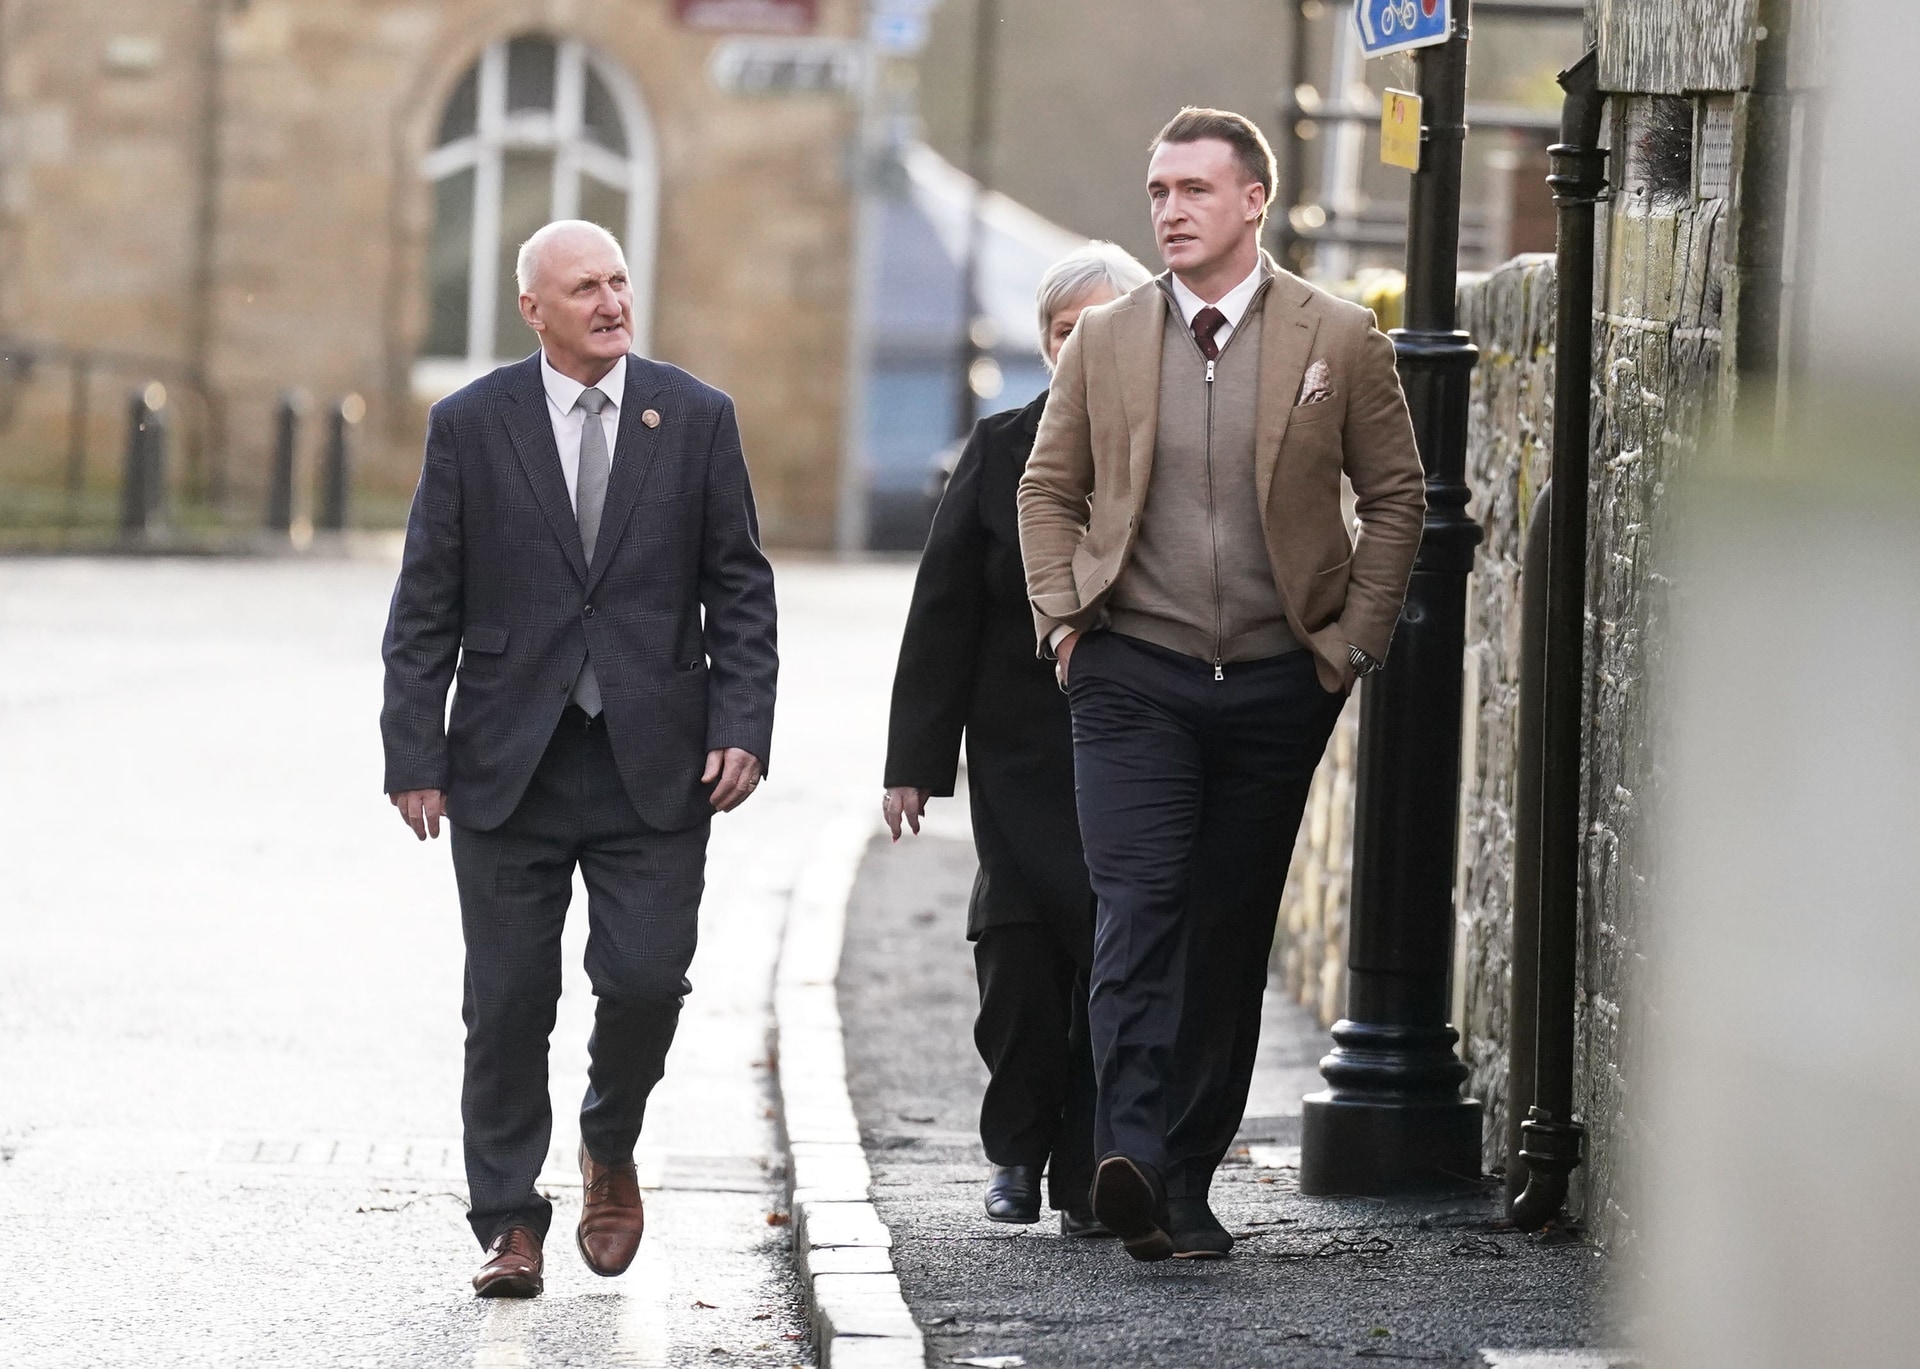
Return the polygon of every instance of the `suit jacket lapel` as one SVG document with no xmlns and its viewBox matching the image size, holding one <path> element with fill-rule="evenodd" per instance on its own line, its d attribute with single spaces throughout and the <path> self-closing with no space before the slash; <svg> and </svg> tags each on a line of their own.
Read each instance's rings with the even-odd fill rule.
<svg viewBox="0 0 1920 1369">
<path fill-rule="evenodd" d="M 513 401 L 504 411 L 509 438 L 543 512 L 577 575 L 585 582 L 588 573 L 577 519 L 565 482 L 536 355 L 517 366 L 507 389 Z"/>
<path fill-rule="evenodd" d="M 1158 407 L 1162 341 L 1168 305 L 1158 285 L 1140 291 L 1126 308 L 1116 311 L 1113 324 L 1115 357 L 1128 433 L 1129 496 L 1136 514 L 1143 504 L 1151 474 L 1157 438 Z"/>
<path fill-rule="evenodd" d="M 1305 286 L 1275 268 L 1275 275 L 1262 313 L 1261 360 L 1256 406 L 1255 473 L 1257 498 L 1264 523 L 1284 440 L 1317 334 L 1317 319 L 1302 307 L 1309 297 Z"/>
<path fill-rule="evenodd" d="M 642 422 L 641 415 L 660 391 L 657 377 L 649 363 L 636 356 L 630 356 L 606 499 L 593 563 L 586 575 L 588 592 L 594 589 L 619 546 L 637 498 L 655 443 L 655 433 Z"/>
</svg>

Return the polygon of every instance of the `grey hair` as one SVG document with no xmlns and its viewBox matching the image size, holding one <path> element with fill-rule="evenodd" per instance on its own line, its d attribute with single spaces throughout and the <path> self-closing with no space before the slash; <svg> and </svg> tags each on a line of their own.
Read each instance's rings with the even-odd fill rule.
<svg viewBox="0 0 1920 1369">
<path fill-rule="evenodd" d="M 1117 295 L 1124 296 L 1152 279 L 1151 273 L 1125 249 L 1110 241 L 1094 240 L 1061 259 L 1048 269 L 1038 286 L 1037 305 L 1043 355 L 1047 336 L 1054 316 L 1101 286 L 1109 288 Z"/>
<path fill-rule="evenodd" d="M 537 274 L 541 256 L 548 244 L 556 238 L 571 232 L 582 230 L 599 236 L 624 258 L 624 250 L 616 237 L 601 225 L 584 220 L 573 219 L 550 222 L 537 230 L 519 246 L 515 267 L 516 282 L 520 293 L 527 293 Z"/>
</svg>

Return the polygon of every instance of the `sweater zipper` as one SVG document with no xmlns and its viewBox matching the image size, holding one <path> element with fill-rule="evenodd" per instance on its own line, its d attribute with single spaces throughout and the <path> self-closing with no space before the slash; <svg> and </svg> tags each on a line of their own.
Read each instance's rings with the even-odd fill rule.
<svg viewBox="0 0 1920 1369">
<path fill-rule="evenodd" d="M 1206 359 L 1206 430 L 1205 453 L 1207 468 L 1209 527 L 1213 566 L 1213 582 L 1216 620 L 1214 674 L 1214 682 L 1224 682 L 1223 654 L 1224 611 L 1220 585 L 1217 520 L 1215 502 L 1212 445 L 1214 422 L 1214 387 L 1216 359 Z M 1243 323 L 1271 285 L 1273 277 L 1269 275 L 1261 280 L 1242 314 Z M 1179 317 L 1178 301 L 1167 282 L 1170 274 L 1161 278 L 1161 289 Z M 1188 331 L 1189 340 L 1198 352 L 1198 340 Z M 1228 346 L 1240 329 L 1237 325 L 1228 339 Z"/>
<path fill-rule="evenodd" d="M 1223 606 L 1221 593 L 1217 522 L 1212 451 L 1214 427 L 1214 391 L 1216 360 L 1209 357 L 1206 361 L 1205 379 L 1206 387 L 1206 427 L 1205 454 L 1207 477 L 1210 539 L 1212 558 L 1213 592 L 1216 624 L 1215 641 L 1214 682 L 1223 682 Z"/>
</svg>

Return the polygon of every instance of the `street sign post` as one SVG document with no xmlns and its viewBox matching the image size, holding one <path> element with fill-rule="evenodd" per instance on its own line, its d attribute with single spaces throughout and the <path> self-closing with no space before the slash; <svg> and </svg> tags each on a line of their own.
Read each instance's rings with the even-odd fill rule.
<svg viewBox="0 0 1920 1369">
<path fill-rule="evenodd" d="M 1455 1053 L 1459 1033 L 1449 1021 L 1459 800 L 1467 579 L 1484 532 L 1474 518 L 1466 479 L 1470 385 L 1477 349 L 1458 325 L 1457 281 L 1470 0 L 1396 0 L 1391 32 L 1385 32 L 1388 0 L 1364 0 L 1355 15 L 1370 55 L 1412 45 L 1422 130 L 1419 164 L 1410 182 L 1403 326 L 1390 334 L 1426 479 L 1422 535 L 1387 667 L 1366 677 L 1360 695 L 1345 1016 L 1331 1028 L 1335 1049 L 1320 1062 L 1328 1088 L 1303 1099 L 1299 1188 L 1304 1195 L 1382 1195 L 1404 1189 L 1473 1182 L 1480 1172 L 1482 1105 L 1461 1093 L 1469 1071 Z"/>
<path fill-rule="evenodd" d="M 1373 58 L 1397 52 L 1446 43 L 1452 30 L 1451 0 L 1355 0 L 1354 19 L 1364 55 Z"/>
</svg>

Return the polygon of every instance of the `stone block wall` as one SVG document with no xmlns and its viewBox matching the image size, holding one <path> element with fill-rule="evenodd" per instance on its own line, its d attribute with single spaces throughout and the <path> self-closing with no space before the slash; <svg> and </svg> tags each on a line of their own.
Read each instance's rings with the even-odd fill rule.
<svg viewBox="0 0 1920 1369">
<path fill-rule="evenodd" d="M 1665 780 L 1655 727 L 1662 710 L 1664 644 L 1672 586 L 1663 565 L 1669 485 L 1722 426 L 1743 380 L 1773 381 L 1792 321 L 1781 308 L 1784 283 L 1794 278 L 1785 248 L 1791 145 L 1783 136 L 1782 42 L 1793 35 L 1795 12 L 1782 0 L 1657 5 L 1650 0 L 1595 0 L 1589 15 L 1609 99 L 1610 200 L 1598 213 L 1582 749 L 1582 852 L 1575 1106 L 1587 1129 L 1586 1162 L 1574 1172 L 1571 1212 L 1603 1246 L 1627 1248 L 1636 1234 L 1626 1156 L 1647 1138 L 1636 1096 L 1654 961 L 1655 813 Z M 1461 286 L 1461 322 L 1482 352 L 1473 381 L 1468 474 L 1474 513 L 1487 532 L 1469 588 L 1454 1008 L 1473 1091 L 1486 1103 L 1485 1165 L 1504 1165 L 1522 541 L 1534 498 L 1550 467 L 1554 262 L 1525 257 Z M 1290 991 L 1329 1020 L 1339 1014 L 1353 745 L 1330 749 L 1295 854 L 1275 961 Z"/>
<path fill-rule="evenodd" d="M 1314 1012 L 1323 1025 L 1329 1026 L 1343 1014 L 1345 999 L 1345 947 L 1350 893 L 1355 760 L 1358 730 L 1357 694 L 1342 712 L 1325 755 L 1314 776 L 1306 812 L 1294 849 L 1280 911 L 1272 967 L 1290 996 Z"/>
<path fill-rule="evenodd" d="M 1732 399 L 1733 379 L 1722 326 L 1740 292 L 1736 247 L 1735 142 L 1739 120 L 1734 97 L 1633 96 L 1614 101 L 1614 203 L 1602 222 L 1602 271 L 1595 346 L 1595 403 L 1588 561 L 1581 959 L 1576 1102 L 1588 1127 L 1588 1162 L 1576 1175 L 1575 1196 L 1596 1236 L 1613 1245 L 1631 1242 L 1634 1222 L 1621 1161 L 1642 1127 L 1635 1101 L 1653 906 L 1654 850 L 1649 818 L 1665 781 L 1653 728 L 1660 711 L 1664 633 L 1671 587 L 1661 565 L 1666 489 Z"/>
<path fill-rule="evenodd" d="M 1468 1088 L 1485 1106 L 1483 1165 L 1490 1171 L 1504 1164 L 1515 788 L 1521 623 L 1520 584 L 1524 541 L 1537 494 L 1550 468 L 1553 374 L 1554 258 L 1529 255 L 1463 284 L 1459 296 L 1461 323 L 1480 349 L 1470 409 L 1468 482 L 1474 496 L 1469 509 L 1487 532 L 1468 589 L 1463 775 L 1455 935 L 1454 1024 L 1461 1034 L 1460 1053 L 1471 1072 Z"/>
<path fill-rule="evenodd" d="M 412 375 L 427 324 L 426 265 L 433 191 L 424 166 L 454 84 L 489 44 L 527 33 L 583 41 L 629 81 L 644 112 L 658 166 L 657 259 L 634 266 L 652 274 L 651 352 L 734 394 L 768 542 L 797 548 L 832 546 L 842 437 L 853 212 L 849 160 L 856 102 L 828 93 L 760 97 L 721 90 L 707 70 L 720 36 L 676 22 L 670 0 L 143 0 L 17 0 L 0 7 L 0 332 L 38 345 L 137 354 L 146 376 L 200 372 L 220 422 L 199 435 L 219 450 L 236 511 L 259 505 L 268 475 L 273 400 L 284 385 L 325 397 L 356 390 L 367 399 L 360 478 L 367 505 L 397 516 L 417 477 L 429 390 Z M 64 450 L 65 378 L 51 377 L 46 452 L 17 471 L 20 434 L 0 421 L 0 457 L 15 476 L 47 477 Z M 143 371 L 101 373 L 93 399 L 101 477 L 107 477 L 128 387 Z M 856 0 L 821 0 L 818 33 L 851 36 L 863 22 Z M 320 424 L 311 423 L 306 458 L 317 455 Z"/>
</svg>

